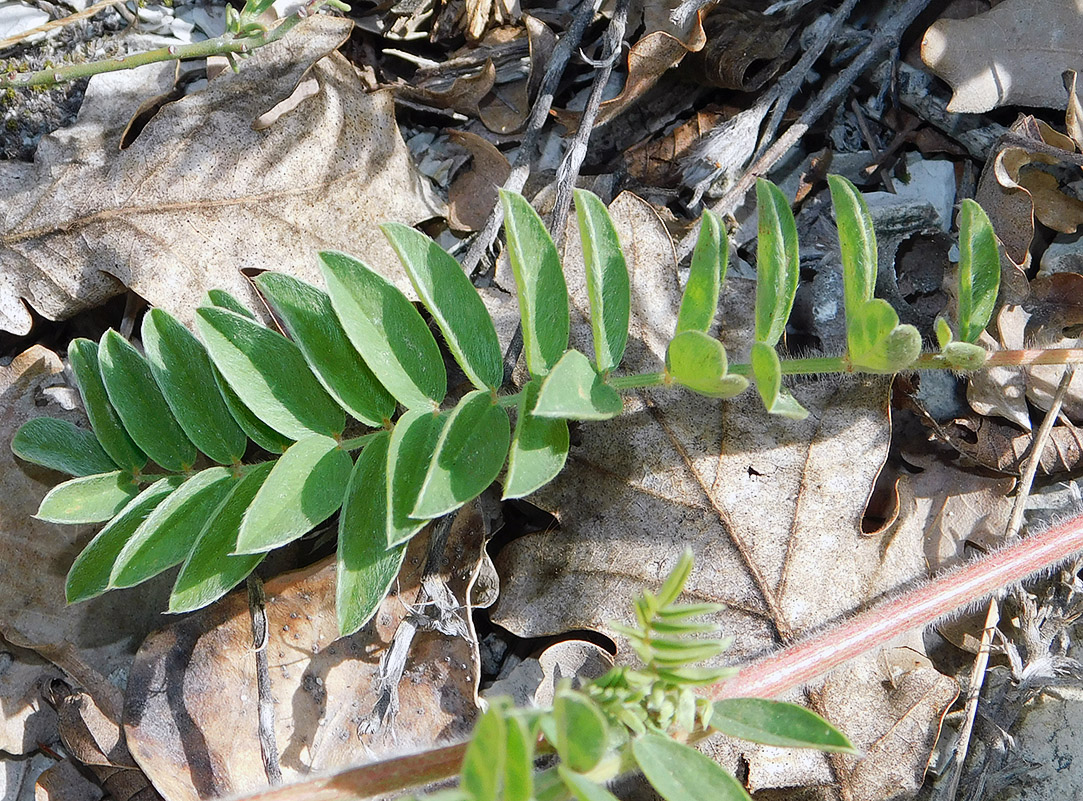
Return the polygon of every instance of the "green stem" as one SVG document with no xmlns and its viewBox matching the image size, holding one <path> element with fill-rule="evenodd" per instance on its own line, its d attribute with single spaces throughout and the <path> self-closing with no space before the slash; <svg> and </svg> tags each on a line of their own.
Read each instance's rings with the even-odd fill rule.
<svg viewBox="0 0 1083 801">
<path fill-rule="evenodd" d="M 366 445 L 381 432 L 377 431 L 362 435 L 354 438 L 343 440 L 339 443 L 339 448 L 348 452 L 361 449 Z"/>
<path fill-rule="evenodd" d="M 653 373 L 635 374 L 631 375 L 612 377 L 608 379 L 607 383 L 614 389 L 619 391 L 640 388 L 664 385 L 667 384 L 666 377 L 664 372 L 655 372 Z"/>
</svg>

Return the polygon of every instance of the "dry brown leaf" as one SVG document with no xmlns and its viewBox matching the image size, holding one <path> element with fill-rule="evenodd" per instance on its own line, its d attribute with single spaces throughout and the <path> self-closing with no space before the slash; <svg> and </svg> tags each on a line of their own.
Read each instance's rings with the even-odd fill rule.
<svg viewBox="0 0 1083 801">
<path fill-rule="evenodd" d="M 102 789 L 83 775 L 71 759 L 63 759 L 40 775 L 35 783 L 35 801 L 97 801 L 104 796 Z"/>
<path fill-rule="evenodd" d="M 338 639 L 334 601 L 335 569 L 333 558 L 266 582 L 269 639 L 267 650 L 275 709 L 275 729 L 284 780 L 297 780 L 307 773 L 366 762 L 388 754 L 419 750 L 443 741 L 463 738 L 470 730 L 477 707 L 478 655 L 466 599 L 484 555 L 484 533 L 477 513 L 461 513 L 450 533 L 437 579 L 443 579 L 452 596 L 442 607 L 444 625 L 461 631 L 457 635 L 419 628 L 411 646 L 402 679 L 392 687 L 382 688 L 378 667 L 402 621 L 434 609 L 412 607 L 419 599 L 428 536 L 417 536 L 409 547 L 402 572 L 372 622 L 350 638 Z M 158 790 L 171 801 L 249 792 L 266 784 L 257 732 L 257 689 L 249 610 L 245 592 L 237 592 L 149 637 L 135 659 L 125 698 L 125 729 L 131 753 Z M 396 699 L 400 707 L 381 724 L 373 712 Z M 359 738 L 359 726 L 372 731 Z"/>
<path fill-rule="evenodd" d="M 1020 432 L 1015 427 L 990 419 L 969 420 L 965 419 L 954 422 L 967 436 L 952 437 L 951 443 L 955 448 L 975 462 L 990 469 L 1017 476 L 1029 458 L 1034 435 Z M 1078 470 L 1083 464 L 1083 432 L 1070 423 L 1053 426 L 1039 460 L 1037 469 L 1040 475 L 1051 475 Z"/>
<path fill-rule="evenodd" d="M 607 620 L 630 622 L 629 598 L 659 583 L 684 547 L 692 547 L 697 559 L 686 597 L 725 604 L 717 622 L 737 639 L 727 659 L 741 661 L 816 628 L 925 573 L 921 538 L 865 536 L 861 531 L 862 512 L 888 450 L 888 382 L 879 380 L 799 385 L 794 391 L 812 415 L 802 423 L 767 416 L 754 392 L 724 404 L 687 393 L 645 392 L 627 397 L 622 417 L 582 427 L 565 472 L 531 499 L 560 518 L 561 529 L 516 539 L 498 555 L 503 591 L 493 619 L 518 634 L 530 637 L 584 627 L 606 631 Z M 849 734 L 867 756 L 861 760 L 834 760 L 830 769 L 822 754 L 788 755 L 782 770 L 775 751 L 742 745 L 740 756 L 756 788 L 839 782 L 842 795 L 872 801 L 918 787 L 941 713 L 955 693 L 955 685 L 926 664 L 902 677 L 888 676 L 875 654 L 852 663 L 814 688 L 813 706 Z M 643 201 L 625 194 L 610 207 L 626 252 L 634 289 L 632 335 L 625 364 L 632 371 L 660 370 L 681 292 L 671 243 L 660 221 Z M 573 344 L 589 350 L 590 330 L 578 237 L 569 234 L 565 264 L 573 306 Z M 729 280 L 722 315 L 728 331 L 751 331 L 752 282 Z M 747 355 L 748 343 L 725 334 L 731 354 Z M 734 766 L 739 753 L 717 745 L 715 757 Z M 921 653 L 920 635 L 905 643 Z"/>
<path fill-rule="evenodd" d="M 690 57 L 690 69 L 703 75 L 706 84 L 722 88 L 749 92 L 758 90 L 772 78 L 789 59 L 794 51 L 792 41 L 801 27 L 790 20 L 752 12 L 742 9 L 723 6 L 713 11 L 704 22 L 706 45 Z"/>
<path fill-rule="evenodd" d="M 488 60 L 480 69 L 473 73 L 454 78 L 450 85 L 444 87 L 441 82 L 436 88 L 422 84 L 415 86 L 405 84 L 393 86 L 395 91 L 400 96 L 437 108 L 449 109 L 471 117 L 476 117 L 480 114 L 478 104 L 493 88 L 497 74 L 495 65 Z"/>
<path fill-rule="evenodd" d="M 653 187 L 674 187 L 679 182 L 683 161 L 692 151 L 699 140 L 718 126 L 726 117 L 720 112 L 704 110 L 697 111 L 693 117 L 660 139 L 641 142 L 628 150 L 624 155 L 625 163 L 628 173 L 639 181 Z"/>
<path fill-rule="evenodd" d="M 0 162 L 0 329 L 28 333 L 32 319 L 22 300 L 49 319 L 60 319 L 97 304 L 126 287 L 188 322 L 206 289 L 216 287 L 252 297 L 240 268 L 280 269 L 317 282 L 316 251 L 332 247 L 353 252 L 406 288 L 409 282 L 375 224 L 393 219 L 411 223 L 437 214 L 394 123 L 393 101 L 387 92 L 367 93 L 351 63 L 334 51 L 349 34 L 350 22 L 316 15 L 285 38 L 253 53 L 239 74 L 216 79 L 205 90 L 165 106 L 126 150 L 118 150 L 120 134 L 136 106 L 112 99 L 105 75 L 93 78 L 79 123 L 43 139 L 33 165 Z M 290 96 L 305 75 L 317 80 L 321 90 L 263 130 L 253 130 L 253 121 Z M 169 64 L 137 69 L 139 75 L 156 75 Z"/>
<path fill-rule="evenodd" d="M 523 22 L 527 34 L 529 58 L 529 72 L 526 78 L 494 85 L 490 93 L 478 103 L 479 118 L 489 130 L 499 134 L 510 134 L 522 128 L 531 113 L 531 101 L 538 91 L 553 50 L 556 44 L 556 36 L 545 23 L 529 15 L 523 15 Z"/>
<path fill-rule="evenodd" d="M 504 185 L 511 171 L 509 161 L 492 143 L 476 134 L 464 131 L 450 131 L 449 140 L 460 145 L 470 153 L 472 160 L 471 166 L 460 171 L 449 188 L 448 219 L 450 226 L 458 230 L 474 231 L 482 229 L 498 198 L 497 190 Z"/>
<path fill-rule="evenodd" d="M 1004 105 L 1014 105 L 1065 108 L 1067 98 L 1060 75 L 1067 69 L 1083 70 L 1083 11 L 1078 3 L 1061 0 L 1005 0 L 985 13 L 963 20 L 940 19 L 926 31 L 921 48 L 922 59 L 931 70 L 955 89 L 947 110 L 960 113 L 982 113 Z"/>
</svg>

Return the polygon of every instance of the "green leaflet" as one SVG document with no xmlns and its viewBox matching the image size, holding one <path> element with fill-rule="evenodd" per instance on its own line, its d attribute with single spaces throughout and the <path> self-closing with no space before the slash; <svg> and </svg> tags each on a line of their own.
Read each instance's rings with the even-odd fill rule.
<svg viewBox="0 0 1083 801">
<path fill-rule="evenodd" d="M 250 574 L 264 558 L 266 554 L 238 555 L 234 553 L 243 516 L 273 467 L 275 462 L 265 462 L 254 466 L 234 485 L 214 515 L 207 520 L 179 572 L 169 599 L 169 611 L 176 614 L 201 608 L 220 598 Z"/>
<path fill-rule="evenodd" d="M 147 487 L 128 503 L 91 541 L 77 556 L 68 573 L 65 586 L 66 599 L 68 603 L 76 603 L 97 596 L 109 589 L 112 570 L 117 557 L 130 538 L 151 512 L 183 482 L 182 476 L 168 476 Z"/>
<path fill-rule="evenodd" d="M 585 776 L 575 773 L 563 765 L 558 765 L 557 770 L 562 782 L 578 801 L 618 801 L 617 797 L 600 785 Z"/>
<path fill-rule="evenodd" d="M 667 372 L 674 380 L 697 393 L 712 397 L 729 398 L 741 393 L 748 387 L 748 381 L 742 376 L 728 374 L 728 363 L 724 347 L 722 343 L 700 330 L 687 330 L 673 337 L 667 349 Z"/>
<path fill-rule="evenodd" d="M 142 470 L 147 464 L 147 457 L 132 440 L 110 402 L 101 376 L 97 344 L 87 339 L 76 339 L 69 344 L 68 357 L 77 381 L 82 401 L 92 428 L 104 450 L 117 465 L 132 472 Z"/>
<path fill-rule="evenodd" d="M 605 204 L 595 195 L 584 190 L 575 190 L 575 202 L 584 260 L 593 336 L 595 360 L 598 371 L 604 375 L 620 364 L 628 338 L 631 300 L 629 274 L 616 230 Z"/>
<path fill-rule="evenodd" d="M 500 190 L 500 198 L 504 214 L 509 258 L 516 282 L 522 329 L 525 358 L 530 374 L 544 377 L 561 358 L 568 344 L 570 325 L 567 289 L 557 250 L 541 219 L 527 201 L 520 195 Z"/>
<path fill-rule="evenodd" d="M 450 512 L 477 496 L 497 478 L 507 456 L 510 442 L 510 422 L 506 411 L 494 403 L 493 394 L 487 390 L 476 390 L 465 395 L 451 412 L 441 432 L 411 514 L 415 519 L 431 519 Z"/>
<path fill-rule="evenodd" d="M 240 399 L 226 381 L 217 368 L 211 365 L 215 384 L 233 418 L 249 438 L 260 447 L 273 454 L 281 454 L 293 443 L 291 439 L 282 435 L 260 420 Z"/>
<path fill-rule="evenodd" d="M 153 511 L 136 530 L 121 551 L 114 565 L 110 581 L 111 588 L 121 588 L 134 586 L 183 561 L 191 550 L 200 531 L 237 481 L 232 472 L 224 467 L 214 467 L 202 471 L 189 478 Z"/>
<path fill-rule="evenodd" d="M 776 345 L 783 333 L 792 308 L 799 277 L 799 254 L 795 221 L 789 205 L 780 189 L 768 181 L 758 178 L 756 187 L 758 212 L 757 274 L 755 320 L 755 340 L 772 346 Z"/>
<path fill-rule="evenodd" d="M 446 393 L 446 373 L 439 347 L 421 315 L 400 291 L 361 262 L 343 253 L 327 251 L 321 253 L 322 270 L 334 310 L 350 340 L 383 386 L 407 408 L 433 408 L 442 401 Z"/>
<path fill-rule="evenodd" d="M 380 383 L 350 342 L 335 315 L 328 295 L 315 287 L 286 274 L 267 272 L 255 278 L 255 283 L 276 311 L 317 378 L 330 395 L 355 418 L 372 427 L 380 427 L 395 413 L 395 400 Z"/>
<path fill-rule="evenodd" d="M 315 433 L 336 437 L 345 427 L 345 417 L 341 408 L 330 398 L 310 371 L 298 347 L 280 334 L 237 314 L 217 308 L 203 307 L 197 310 L 197 327 L 212 359 L 226 381 L 245 405 L 261 420 L 280 433 L 295 440 Z"/>
<path fill-rule="evenodd" d="M 619 415 L 623 410 L 623 402 L 618 392 L 606 383 L 594 369 L 585 355 L 575 350 L 569 350 L 552 369 L 542 382 L 534 412 L 535 416 L 546 418 L 590 420 L 605 420 Z"/>
<path fill-rule="evenodd" d="M 987 215 L 977 203 L 969 199 L 964 199 L 959 213 L 960 237 L 959 288 L 957 302 L 957 313 L 959 325 L 959 339 L 966 343 L 975 343 L 989 322 L 999 289 L 1000 273 L 1000 258 L 994 231 Z"/>
<path fill-rule="evenodd" d="M 566 461 L 570 444 L 568 423 L 561 419 L 549 419 L 536 416 L 534 410 L 541 382 L 535 379 L 526 384 L 520 397 L 516 425 L 510 449 L 503 493 L 503 499 L 519 498 L 528 495 L 546 484 L 558 475 Z"/>
<path fill-rule="evenodd" d="M 132 479 L 131 474 L 125 471 L 116 471 L 72 479 L 54 487 L 43 499 L 35 516 L 39 519 L 59 523 L 93 523 L 109 520 L 139 493 L 139 487 Z"/>
<path fill-rule="evenodd" d="M 877 247 L 874 228 L 865 200 L 859 190 L 847 178 L 837 175 L 829 175 L 828 179 L 837 225 L 843 271 L 844 299 L 845 312 L 848 318 L 862 305 L 873 298 L 877 273 Z"/>
<path fill-rule="evenodd" d="M 228 310 L 252 320 L 256 320 L 254 313 L 226 290 L 218 289 L 209 289 L 206 295 L 205 302 L 201 305 L 209 305 Z"/>
<path fill-rule="evenodd" d="M 247 437 L 234 420 L 212 379 L 212 365 L 204 347 L 181 323 L 163 310 L 156 308 L 150 310 L 144 318 L 142 326 L 142 338 L 147 360 L 155 380 L 162 390 L 165 400 L 187 438 L 201 451 L 214 461 L 223 464 L 239 463 L 247 447 Z"/>
<path fill-rule="evenodd" d="M 405 555 L 406 543 L 389 549 L 387 545 L 387 495 L 385 489 L 387 482 L 387 461 L 390 432 L 379 432 L 365 447 L 358 457 L 349 480 L 339 520 L 337 562 L 336 605 L 339 633 L 346 636 L 358 631 L 373 617 L 398 573 Z"/>
<path fill-rule="evenodd" d="M 238 536 L 236 554 L 249 554 L 267 551 L 297 539 L 331 516 L 340 508 L 353 465 L 350 455 L 339 447 L 335 440 L 321 435 L 311 435 L 297 441 L 280 457 L 244 515 Z"/>
<path fill-rule="evenodd" d="M 11 442 L 11 451 L 23 460 L 75 476 L 86 476 L 115 471 L 119 468 L 104 451 L 95 435 L 67 421 L 48 417 L 33 418 L 22 425 Z"/>
<path fill-rule="evenodd" d="M 195 447 L 187 437 L 170 410 L 146 360 L 136 349 L 111 328 L 103 336 L 99 350 L 101 373 L 110 402 L 122 420 L 125 428 L 142 451 L 162 467 L 173 472 L 184 472 L 194 464 L 198 455 Z"/>
<path fill-rule="evenodd" d="M 407 541 L 423 527 L 427 521 L 411 517 L 411 513 L 417 500 L 440 435 L 448 414 L 421 409 L 407 411 L 400 417 L 391 435 L 388 451 L 387 476 L 387 547 L 393 547 Z"/>
<path fill-rule="evenodd" d="M 451 353 L 468 378 L 477 389 L 497 389 L 503 381 L 503 366 L 501 350 L 493 322 L 481 298 L 458 262 L 434 241 L 411 228 L 398 223 L 388 223 L 380 227 L 396 252 L 421 300 L 439 327 Z"/>
<path fill-rule="evenodd" d="M 729 245 L 724 225 L 720 217 L 710 210 L 705 210 L 701 222 L 700 232 L 693 252 L 688 279 L 681 301 L 675 333 L 678 335 L 686 331 L 709 332 L 717 312 L 721 288 L 728 266 Z"/>
<path fill-rule="evenodd" d="M 509 715 L 506 719 L 506 738 L 503 801 L 531 801 L 534 797 L 533 756 L 535 739 L 522 719 Z"/>
<path fill-rule="evenodd" d="M 712 729 L 733 737 L 767 745 L 783 747 L 812 748 L 824 751 L 847 753 L 859 753 L 845 736 L 822 717 L 801 706 L 795 704 L 755 698 L 735 698 L 715 702 L 710 720 Z"/>
<path fill-rule="evenodd" d="M 790 393 L 781 387 L 781 364 L 774 347 L 758 342 L 753 344 L 751 355 L 751 363 L 758 391 L 768 412 L 797 420 L 804 420 L 810 414 Z"/>
<path fill-rule="evenodd" d="M 632 748 L 635 760 L 651 785 L 667 801 L 751 801 L 749 796 L 739 782 L 711 759 L 693 748 L 657 734 L 647 734 L 632 741 Z"/>
<path fill-rule="evenodd" d="M 501 707 L 492 707 L 481 716 L 476 725 L 464 756 L 461 771 L 461 787 L 476 801 L 501 801 L 506 758 L 506 722 Z"/>
<path fill-rule="evenodd" d="M 885 374 L 892 374 L 905 369 L 917 359 L 921 350 L 921 338 L 916 328 L 910 325 L 900 325 L 896 311 L 884 299 L 874 298 L 856 307 L 847 317 L 848 355 L 853 365 L 867 371 Z"/>
<path fill-rule="evenodd" d="M 600 762 L 608 748 L 608 729 L 603 714 L 596 704 L 583 694 L 573 690 L 564 690 L 555 697 L 553 707 L 556 740 L 553 744 L 562 761 L 572 770 L 578 773 L 588 772 Z"/>
</svg>

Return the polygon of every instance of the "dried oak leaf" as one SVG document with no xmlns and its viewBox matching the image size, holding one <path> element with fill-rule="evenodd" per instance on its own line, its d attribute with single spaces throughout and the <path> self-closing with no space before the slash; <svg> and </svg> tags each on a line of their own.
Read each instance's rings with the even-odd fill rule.
<svg viewBox="0 0 1083 801">
<path fill-rule="evenodd" d="M 965 419 L 955 421 L 953 425 L 966 435 L 951 438 L 950 443 L 961 453 L 984 467 L 1011 475 L 1019 475 L 1029 458 L 1033 437 L 1031 433 L 1021 433 L 1013 426 L 988 418 L 975 420 Z M 1042 475 L 1054 475 L 1078 470 L 1083 464 L 1083 432 L 1070 423 L 1054 425 L 1039 459 L 1037 470 Z"/>
<path fill-rule="evenodd" d="M 512 170 L 507 159 L 492 143 L 476 134 L 465 131 L 451 131 L 448 138 L 469 152 L 472 162 L 470 166 L 460 171 L 449 188 L 448 220 L 451 227 L 458 230 L 474 231 L 482 229 L 498 198 L 497 190 L 504 184 Z"/>
<path fill-rule="evenodd" d="M 950 84 L 955 91 L 947 110 L 960 113 L 982 113 L 1004 105 L 1014 105 L 1065 108 L 1067 99 L 1061 75 L 1066 69 L 1083 70 L 1083 12 L 1078 3 L 1061 0 L 1005 0 L 986 12 L 963 20 L 940 19 L 926 31 L 921 47 L 922 60 L 931 70 Z"/>
<path fill-rule="evenodd" d="M 478 652 L 467 599 L 484 557 L 484 530 L 477 513 L 459 514 L 436 571 L 426 574 L 427 536 L 419 535 L 409 546 L 402 571 L 371 622 L 354 635 L 339 640 L 335 612 L 335 566 L 333 558 L 267 581 L 265 585 L 269 639 L 266 647 L 275 712 L 275 733 L 284 780 L 298 780 L 310 772 L 353 765 L 467 736 L 477 710 Z M 247 597 L 243 590 L 148 637 L 137 655 L 127 687 L 124 717 L 128 748 L 156 788 L 171 801 L 245 793 L 266 785 L 258 734 L 256 670 Z M 400 680 L 380 669 L 402 622 L 417 626 Z M 440 604 L 415 605 L 433 596 L 432 587 L 447 587 Z M 426 629 L 425 619 L 437 624 Z"/>
<path fill-rule="evenodd" d="M 811 416 L 801 424 L 767 415 L 753 392 L 723 404 L 685 392 L 643 391 L 626 397 L 624 414 L 614 420 L 586 425 L 562 475 L 531 499 L 558 517 L 561 528 L 513 540 L 497 557 L 503 588 L 493 620 L 520 635 L 535 636 L 585 628 L 609 632 L 608 620 L 631 622 L 629 599 L 645 589 L 657 587 L 683 548 L 692 547 L 697 560 L 685 600 L 712 600 L 725 605 L 716 622 L 737 639 L 725 658 L 738 663 L 836 619 L 926 572 L 920 531 L 887 538 L 863 535 L 860 519 L 889 447 L 888 381 L 802 384 L 793 389 Z M 728 766 L 744 765 L 751 789 L 835 784 L 837 796 L 870 801 L 917 789 L 938 728 L 940 714 L 956 693 L 955 684 L 923 661 L 920 634 L 905 641 L 919 656 L 921 666 L 900 675 L 889 674 L 873 653 L 840 669 L 799 697 L 848 733 L 865 755 L 862 759 L 828 759 L 819 754 L 786 754 L 745 744 L 712 743 L 713 755 Z M 632 371 L 660 370 L 681 293 L 672 244 L 656 214 L 642 201 L 625 193 L 610 206 L 628 259 L 633 289 L 632 330 L 625 366 Z M 752 282 L 730 279 L 725 290 L 723 339 L 736 358 L 747 356 L 751 325 Z M 590 328 L 578 237 L 569 231 L 565 268 L 573 305 L 573 344 L 590 352 Z M 621 646 L 617 661 L 629 660 L 629 651 Z"/>
<path fill-rule="evenodd" d="M 330 247 L 355 252 L 405 288 L 405 275 L 375 225 L 391 218 L 412 223 L 439 213 L 427 194 L 394 123 L 392 98 L 385 92 L 367 93 L 352 65 L 334 50 L 348 37 L 351 22 L 317 15 L 277 42 L 254 52 L 238 75 L 225 74 L 203 90 L 162 108 L 128 147 L 119 150 L 123 130 L 142 98 L 131 93 L 114 98 L 110 93 L 124 73 L 96 76 L 90 83 L 83 113 L 76 124 L 42 139 L 34 164 L 0 162 L 0 329 L 27 334 L 33 321 L 25 303 L 49 319 L 60 319 L 97 304 L 127 287 L 187 322 L 207 288 L 224 288 L 244 297 L 252 297 L 240 268 L 277 269 L 317 281 L 316 251 Z M 305 76 L 315 78 L 320 90 L 267 126 L 255 131 L 253 123 L 291 95 Z M 170 65 L 151 65 L 135 72 L 150 82 Z"/>
</svg>

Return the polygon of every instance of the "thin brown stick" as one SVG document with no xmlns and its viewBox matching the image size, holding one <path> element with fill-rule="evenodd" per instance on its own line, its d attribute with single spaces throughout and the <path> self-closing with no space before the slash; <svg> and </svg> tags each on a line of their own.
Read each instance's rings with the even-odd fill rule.
<svg viewBox="0 0 1083 801">
<path fill-rule="evenodd" d="M 265 607 L 265 595 L 262 581 L 256 574 L 250 574 L 247 580 L 247 585 L 253 642 L 256 665 L 258 704 L 258 738 L 260 743 L 262 760 L 269 784 L 275 786 L 282 784 L 282 776 L 275 734 L 275 714 L 266 649 L 268 640 L 268 626 Z"/>
</svg>

